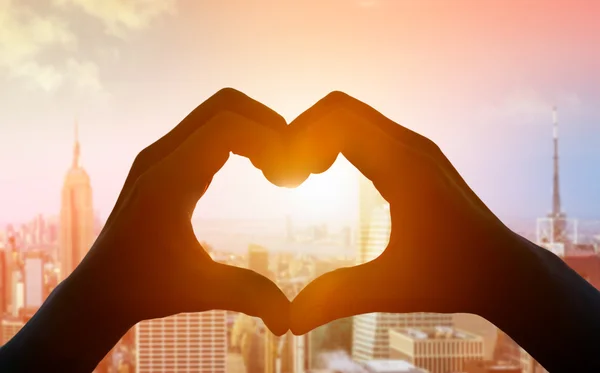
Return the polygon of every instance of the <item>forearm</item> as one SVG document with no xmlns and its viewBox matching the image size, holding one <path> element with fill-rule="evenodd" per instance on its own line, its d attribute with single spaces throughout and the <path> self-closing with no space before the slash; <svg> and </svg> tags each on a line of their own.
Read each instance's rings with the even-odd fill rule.
<svg viewBox="0 0 600 373">
<path fill-rule="evenodd" d="M 506 251 L 512 253 L 504 259 L 504 268 L 508 268 L 503 279 L 504 284 L 494 308 L 486 310 L 485 317 L 503 330 L 548 370 L 552 372 L 600 372 L 600 356 L 596 347 L 600 345 L 600 292 L 565 264 L 559 257 L 519 236 L 513 235 L 511 249 Z"/>
<path fill-rule="evenodd" d="M 23 372 L 55 371 L 68 372 L 91 372 L 130 327 L 129 323 L 118 321 L 123 318 L 117 314 L 114 305 L 106 301 L 107 298 L 97 292 L 84 281 L 69 277 L 55 289 L 35 315 L 30 319 L 16 336 L 0 348 L 0 371 Z"/>
</svg>

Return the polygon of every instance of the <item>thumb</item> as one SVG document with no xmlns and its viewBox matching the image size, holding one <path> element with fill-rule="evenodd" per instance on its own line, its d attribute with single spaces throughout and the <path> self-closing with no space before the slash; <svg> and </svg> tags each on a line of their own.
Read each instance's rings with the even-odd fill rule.
<svg viewBox="0 0 600 373">
<path fill-rule="evenodd" d="M 302 335 L 322 325 L 338 319 L 371 312 L 382 312 L 389 308 L 387 291 L 390 284 L 385 283 L 379 263 L 375 260 L 358 266 L 338 269 L 320 276 L 305 287 L 291 303 L 290 320 L 290 328 L 295 335 Z"/>
<path fill-rule="evenodd" d="M 210 271 L 210 283 L 212 287 L 204 294 L 200 294 L 202 304 L 210 305 L 209 309 L 221 309 L 244 313 L 250 316 L 261 318 L 265 324 L 274 334 L 279 336 L 285 334 L 289 329 L 289 320 L 290 302 L 277 285 L 267 278 L 251 270 L 214 262 Z"/>
</svg>

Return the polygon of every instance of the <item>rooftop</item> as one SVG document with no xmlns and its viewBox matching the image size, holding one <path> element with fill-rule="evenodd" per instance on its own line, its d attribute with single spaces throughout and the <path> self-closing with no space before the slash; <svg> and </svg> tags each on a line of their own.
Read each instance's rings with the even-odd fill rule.
<svg viewBox="0 0 600 373">
<path fill-rule="evenodd" d="M 364 363 L 365 367 L 371 372 L 382 373 L 393 373 L 397 372 L 418 373 L 423 371 L 406 361 L 402 360 L 371 360 Z"/>
<path fill-rule="evenodd" d="M 393 332 L 395 332 L 408 336 L 413 339 L 417 340 L 436 339 L 436 340 L 443 339 L 461 339 L 463 340 L 474 339 L 477 337 L 475 335 L 456 329 L 450 327 L 440 326 L 430 328 L 403 328 L 393 329 Z"/>
</svg>

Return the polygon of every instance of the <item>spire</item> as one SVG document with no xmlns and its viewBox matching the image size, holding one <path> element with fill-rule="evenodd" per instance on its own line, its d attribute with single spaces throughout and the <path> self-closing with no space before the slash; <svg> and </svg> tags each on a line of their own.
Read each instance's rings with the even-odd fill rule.
<svg viewBox="0 0 600 373">
<path fill-rule="evenodd" d="M 78 132 L 78 124 L 77 119 L 75 119 L 74 126 L 74 149 L 73 164 L 73 168 L 79 168 L 80 146 Z"/>
<path fill-rule="evenodd" d="M 558 143 L 558 128 L 557 109 L 555 105 L 553 108 L 553 140 L 554 144 L 553 167 L 553 197 L 552 214 L 556 217 L 560 216 L 561 212 L 561 206 L 559 184 L 559 166 Z"/>
<path fill-rule="evenodd" d="M 557 109 L 555 105 L 553 108 L 553 141 L 554 145 L 553 166 L 553 194 L 551 218 L 552 218 L 552 242 L 566 243 L 567 238 L 565 235 L 566 231 L 566 216 L 561 210 L 561 203 L 559 185 L 559 164 L 558 141 L 558 126 Z"/>
</svg>

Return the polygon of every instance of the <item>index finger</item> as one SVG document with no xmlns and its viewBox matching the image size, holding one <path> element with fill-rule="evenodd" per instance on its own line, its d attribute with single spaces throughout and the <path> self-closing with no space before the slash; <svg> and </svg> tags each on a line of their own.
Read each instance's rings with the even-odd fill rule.
<svg viewBox="0 0 600 373">
<path fill-rule="evenodd" d="M 141 151 L 135 159 L 111 214 L 105 224 L 108 226 L 117 210 L 129 195 L 133 186 L 142 175 L 169 155 L 181 145 L 197 130 L 204 126 L 216 115 L 226 110 L 251 120 L 275 131 L 282 131 L 286 126 L 285 119 L 280 115 L 263 104 L 232 88 L 225 88 L 218 91 L 192 111 L 174 128 L 158 140 Z"/>
<path fill-rule="evenodd" d="M 473 191 L 437 145 L 431 140 L 393 121 L 367 104 L 342 92 L 336 91 L 327 95 L 293 121 L 289 126 L 300 133 L 317 121 L 330 117 L 328 122 L 347 127 L 348 131 L 357 129 L 352 123 L 357 121 L 363 125 L 370 126 L 377 129 L 395 142 L 399 145 L 412 150 L 413 153 L 425 158 L 437 166 L 439 172 L 443 174 L 459 187 L 468 196 L 472 203 L 489 212 L 489 209 Z M 323 171 L 331 165 L 330 157 L 314 156 L 320 164 L 311 164 L 312 169 L 319 169 Z M 369 138 L 363 137 L 365 144 L 370 143 Z M 368 132 L 364 132 L 364 136 L 368 136 Z M 348 123 L 344 121 L 350 119 Z"/>
<path fill-rule="evenodd" d="M 214 174 L 224 165 L 231 152 L 246 157 L 268 177 L 268 170 L 278 165 L 285 165 L 287 157 L 285 146 L 282 139 L 282 133 L 235 112 L 227 110 L 222 110 L 211 117 L 202 127 L 197 130 L 178 148 L 143 176 L 142 186 L 151 192 L 154 203 L 173 206 L 177 208 L 183 207 L 188 213 L 192 211 L 199 198 L 203 195 Z M 237 182 L 243 183 L 244 179 Z"/>
<path fill-rule="evenodd" d="M 365 176 L 372 181 L 383 197 L 390 201 L 399 183 L 409 181 L 417 175 L 435 164 L 427 154 L 412 147 L 392 136 L 378 124 L 390 120 L 364 104 L 353 101 L 330 100 L 337 94 L 330 94 L 297 118 L 289 126 L 294 133 L 291 154 L 291 161 L 298 168 L 304 167 L 309 173 L 322 172 L 329 168 L 339 153 L 343 155 Z"/>
</svg>

